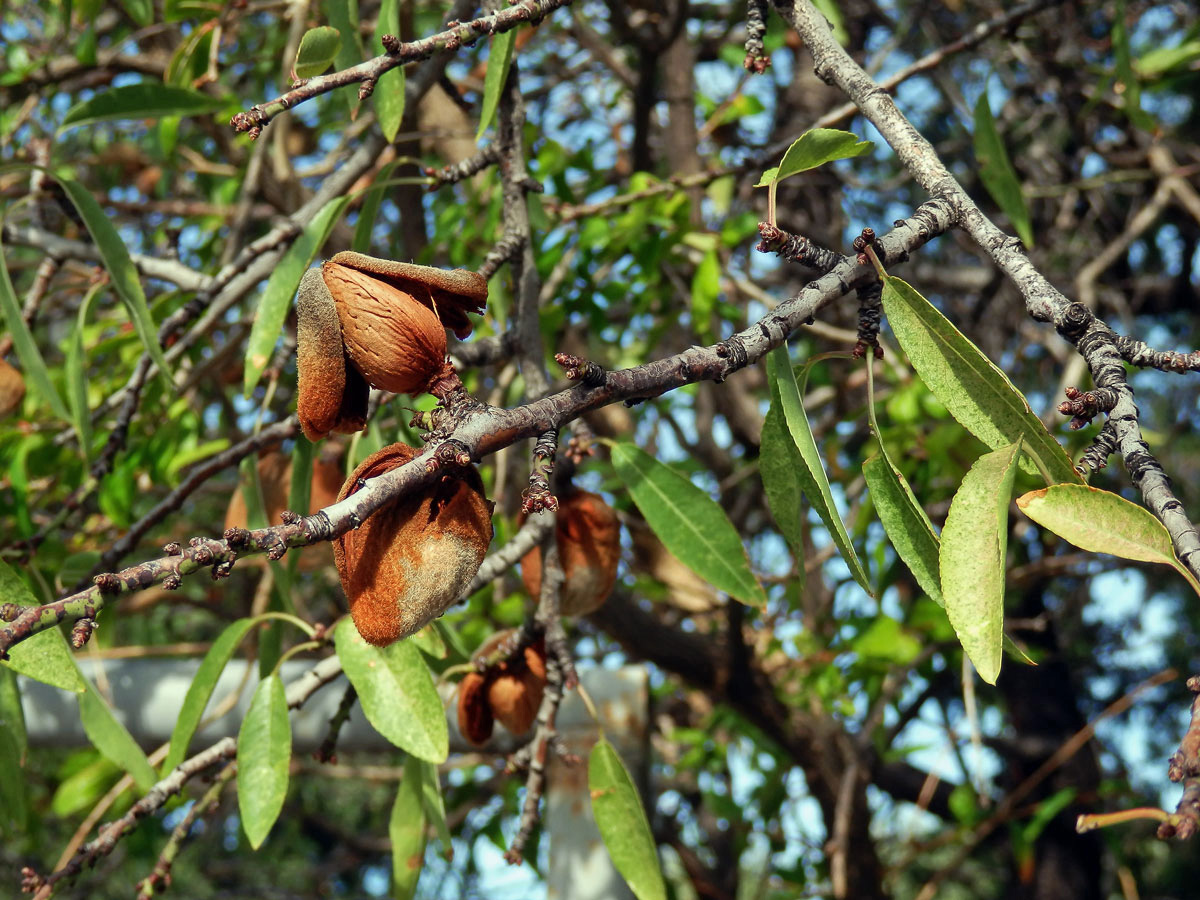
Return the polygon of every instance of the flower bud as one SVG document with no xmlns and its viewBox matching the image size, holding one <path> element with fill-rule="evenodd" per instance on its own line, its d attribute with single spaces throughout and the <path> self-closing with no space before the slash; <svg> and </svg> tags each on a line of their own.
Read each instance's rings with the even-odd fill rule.
<svg viewBox="0 0 1200 900">
<path fill-rule="evenodd" d="M 411 635 L 455 603 L 476 574 L 492 538 L 491 503 L 484 498 L 482 480 L 473 466 L 443 476 L 436 482 L 383 505 L 357 528 L 334 539 L 334 559 L 356 626 L 365 640 L 380 647 Z M 413 459 L 418 452 L 404 444 L 393 444 L 368 457 L 343 485 L 337 499 L 342 500 L 359 490 L 362 481 L 385 473 Z"/>
<path fill-rule="evenodd" d="M 577 490 L 560 500 L 556 516 L 556 540 L 564 578 L 561 599 L 561 612 L 566 615 L 585 615 L 599 608 L 607 599 L 615 583 L 620 552 L 619 523 L 615 512 L 599 495 L 585 491 Z M 527 590 L 535 600 L 539 598 L 541 586 L 542 560 L 540 548 L 534 548 L 521 560 L 522 578 Z"/>
</svg>

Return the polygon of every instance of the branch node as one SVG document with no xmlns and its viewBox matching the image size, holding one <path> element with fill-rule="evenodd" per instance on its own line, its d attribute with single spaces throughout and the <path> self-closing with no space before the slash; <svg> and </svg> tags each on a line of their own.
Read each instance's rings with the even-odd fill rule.
<svg viewBox="0 0 1200 900">
<path fill-rule="evenodd" d="M 73 627 L 70 638 L 71 647 L 76 650 L 81 649 L 87 642 L 98 625 L 95 618 L 85 617 L 78 620 Z"/>
<path fill-rule="evenodd" d="M 122 585 L 118 576 L 112 573 L 102 573 L 94 576 L 93 581 L 99 590 L 101 594 L 116 594 L 120 592 Z"/>
</svg>

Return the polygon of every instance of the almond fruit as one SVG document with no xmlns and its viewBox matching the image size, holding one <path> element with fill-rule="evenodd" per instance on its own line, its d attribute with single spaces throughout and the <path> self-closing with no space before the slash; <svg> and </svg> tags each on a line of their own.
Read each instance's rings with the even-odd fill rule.
<svg viewBox="0 0 1200 900">
<path fill-rule="evenodd" d="M 305 436 L 314 443 L 331 432 L 354 433 L 365 428 L 369 388 L 362 376 L 350 363 L 345 352 L 337 307 L 319 269 L 309 269 L 302 278 L 297 299 L 297 351 L 298 385 L 297 414 Z"/>
<path fill-rule="evenodd" d="M 581 616 L 596 610 L 607 600 L 615 583 L 620 552 L 619 524 L 615 511 L 599 496 L 590 492 L 577 490 L 565 497 L 560 497 L 556 518 L 556 540 L 564 577 L 561 599 L 561 612 L 566 615 Z M 538 600 L 541 588 L 542 558 L 540 548 L 533 548 L 521 561 L 523 581 L 532 598 Z"/>
<path fill-rule="evenodd" d="M 540 639 L 533 644 L 525 647 L 510 659 L 503 659 L 477 672 L 468 673 L 459 684 L 458 714 L 459 730 L 468 741 L 481 746 L 491 737 L 494 721 L 499 721 L 511 734 L 520 735 L 528 731 L 535 719 L 543 697 L 546 680 L 544 640 Z M 472 657 L 480 665 L 516 635 L 516 629 L 509 629 L 493 635 L 484 642 Z"/>
<path fill-rule="evenodd" d="M 5 417 L 19 409 L 25 394 L 25 382 L 20 372 L 5 360 L 0 359 L 0 417 Z"/>
<path fill-rule="evenodd" d="M 357 528 L 333 540 L 335 561 L 357 630 L 368 642 L 382 647 L 414 633 L 457 601 L 478 570 L 492 538 L 491 503 L 485 499 L 480 475 L 472 466 L 446 475 L 418 492 L 397 499 L 380 508 Z M 342 500 L 359 490 L 363 480 L 388 472 L 416 457 L 417 451 L 403 444 L 393 444 L 368 457 L 343 485 L 336 500 Z"/>
<path fill-rule="evenodd" d="M 483 674 L 476 672 L 469 672 L 460 682 L 458 688 L 458 724 L 460 733 L 472 744 L 481 745 L 487 742 L 493 732 L 494 718 L 487 696 L 487 683 Z"/>
</svg>

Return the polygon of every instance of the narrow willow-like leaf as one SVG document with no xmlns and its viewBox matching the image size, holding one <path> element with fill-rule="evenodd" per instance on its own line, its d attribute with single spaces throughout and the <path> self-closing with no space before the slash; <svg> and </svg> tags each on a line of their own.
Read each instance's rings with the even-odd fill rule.
<svg viewBox="0 0 1200 900">
<path fill-rule="evenodd" d="M 515 30 L 512 29 L 492 36 L 485 78 L 484 91 L 477 140 L 483 135 L 495 117 L 498 107 L 500 95 L 506 83 L 511 64 L 515 39 Z"/>
<path fill-rule="evenodd" d="M 968 657 L 985 681 L 994 685 L 999 673 L 1003 654 L 1003 613 L 1008 510 L 1016 471 L 1016 458 L 1021 448 L 1019 442 L 981 456 L 965 476 L 952 502 L 941 537 L 940 578 L 947 615 Z"/>
<path fill-rule="evenodd" d="M 745 549 L 737 532 L 720 506 L 689 480 L 631 444 L 616 444 L 612 450 L 612 462 L 617 473 L 652 530 L 674 556 L 716 588 L 747 604 L 764 605 L 766 597 L 751 571 Z"/>
<path fill-rule="evenodd" d="M 23 766 L 28 746 L 28 740 L 24 715 L 21 702 L 20 689 L 15 672 L 0 666 L 0 726 L 9 728 L 17 747 L 19 763 Z"/>
<path fill-rule="evenodd" d="M 92 437 L 91 418 L 87 398 L 87 381 L 85 371 L 85 352 L 83 342 L 83 334 L 91 304 L 95 298 L 103 289 L 104 285 L 98 284 L 88 290 L 81 303 L 77 314 L 75 327 L 68 345 L 65 363 L 65 371 L 69 390 L 68 397 L 72 420 L 80 448 L 86 460 L 90 462 Z"/>
<path fill-rule="evenodd" d="M 719 295 L 720 263 L 715 250 L 705 254 L 701 262 L 697 267 L 691 283 L 691 308 L 693 329 L 703 342 L 710 343 L 713 339 L 712 317 Z"/>
<path fill-rule="evenodd" d="M 255 619 L 245 618 L 236 621 L 227 626 L 211 645 L 194 676 L 180 708 L 172 734 L 169 749 L 160 771 L 165 775 L 186 758 L 186 753 L 221 674 L 239 644 L 255 623 Z"/>
<path fill-rule="evenodd" d="M 393 874 L 392 897 L 396 900 L 410 900 L 414 895 L 423 865 L 426 842 L 426 812 L 423 801 L 424 778 L 423 765 L 428 765 L 410 755 L 405 762 L 404 775 L 396 794 L 389 821 L 389 836 L 392 846 Z"/>
<path fill-rule="evenodd" d="M 5 262 L 5 250 L 0 242 L 0 309 L 3 313 L 4 319 L 25 376 L 32 382 L 41 398 L 49 404 L 54 414 L 64 421 L 71 421 L 71 415 L 54 385 L 44 360 L 33 336 L 21 313 L 21 305 L 16 296 Z"/>
<path fill-rule="evenodd" d="M 296 79 L 307 79 L 320 75 L 332 65 L 341 48 L 342 38 L 340 29 L 330 26 L 320 26 L 308 29 L 301 38 L 293 68 L 293 74 Z"/>
<path fill-rule="evenodd" d="M 291 471 L 288 502 L 288 509 L 306 516 L 310 510 L 313 466 L 315 447 L 302 433 L 296 436 L 291 459 Z M 300 552 L 288 553 L 286 582 L 293 585 L 300 558 Z"/>
<path fill-rule="evenodd" d="M 779 166 L 764 172 L 756 187 L 768 186 L 796 174 L 816 168 L 834 160 L 857 157 L 869 152 L 874 146 L 872 141 L 861 140 L 853 133 L 834 129 L 818 128 L 806 132 L 791 145 L 785 153 Z"/>
<path fill-rule="evenodd" d="M 85 733 L 90 741 L 103 756 L 129 774 L 142 793 L 148 792 L 159 779 L 145 754 L 122 723 L 117 720 L 108 704 L 99 694 L 92 683 L 85 680 L 85 691 L 78 696 L 80 717 Z"/>
<path fill-rule="evenodd" d="M 422 807 L 426 820 L 433 825 L 447 859 L 453 857 L 453 844 L 446 817 L 443 797 L 438 769 L 433 763 L 417 760 L 422 773 Z"/>
<path fill-rule="evenodd" d="M 352 242 L 352 249 L 365 254 L 369 254 L 372 242 L 372 233 L 386 189 L 385 185 L 396 165 L 394 161 L 384 166 L 379 172 L 372 186 L 366 193 L 361 204 Z"/>
<path fill-rule="evenodd" d="M 169 391 L 174 387 L 139 277 L 124 243 L 109 217 L 87 188 L 75 181 L 59 176 L 55 176 L 83 220 L 100 254 L 113 286 L 121 300 L 147 353 L 156 365 Z"/>
<path fill-rule="evenodd" d="M 394 141 L 400 127 L 405 107 L 405 75 L 403 66 L 397 66 L 380 76 L 372 94 L 372 99 L 381 130 L 388 142 Z M 384 34 L 400 35 L 398 0 L 382 0 L 376 22 L 375 37 L 375 51 L 380 54 L 384 50 L 382 39 Z"/>
<path fill-rule="evenodd" d="M 958 422 L 992 449 L 1006 447 L 1020 440 L 1023 452 L 1038 461 L 1037 466 L 1022 459 L 1022 469 L 1032 474 L 1043 468 L 1054 482 L 1083 482 L 1062 447 L 1034 414 L 1024 396 L 990 360 L 916 290 L 899 278 L 889 276 L 884 279 L 882 302 L 894 334 L 925 384 Z"/>
<path fill-rule="evenodd" d="M 787 429 L 783 414 L 777 404 L 772 404 L 765 417 L 761 437 L 759 464 L 760 475 L 770 510 L 797 559 L 803 558 L 802 526 L 803 522 L 802 499 L 803 485 L 798 473 L 804 464 Z"/>
<path fill-rule="evenodd" d="M 666 900 L 667 895 L 655 844 L 640 796 L 628 772 L 614 747 L 602 737 L 592 749 L 589 760 L 588 781 L 594 818 L 612 861 L 638 900 Z"/>
<path fill-rule="evenodd" d="M 326 203 L 313 217 L 285 253 L 269 278 L 259 303 L 247 345 L 244 374 L 244 396 L 249 398 L 268 362 L 282 331 L 286 316 L 302 276 L 321 248 L 349 201 L 348 197 L 338 197 Z"/>
<path fill-rule="evenodd" d="M 911 487 L 882 451 L 863 462 L 863 472 L 871 498 L 886 534 L 900 558 L 910 570 L 923 591 L 940 606 L 944 606 L 939 577 L 939 539 L 926 513 L 913 494 Z"/>
<path fill-rule="evenodd" d="M 1113 493 L 1085 485 L 1058 484 L 1027 493 L 1017 499 L 1017 505 L 1029 518 L 1083 550 L 1109 554 L 1127 559 L 1169 565 L 1179 571 L 1199 594 L 1200 584 L 1175 554 L 1170 535 L 1164 525 L 1148 510 Z"/>
<path fill-rule="evenodd" d="M 991 197 L 1008 217 L 1025 247 L 1033 247 L 1033 234 L 1029 211 L 1023 195 L 1020 181 L 1012 165 L 1003 141 L 997 129 L 985 88 L 981 94 L 974 109 L 974 149 L 979 168 L 980 178 Z"/>
<path fill-rule="evenodd" d="M 22 773 L 22 752 L 12 724 L 0 717 L 0 771 L 6 773 L 0 779 L 0 833 L 7 828 L 17 832 L 24 831 L 28 814 L 28 805 L 26 793 L 26 780 Z"/>
<path fill-rule="evenodd" d="M 224 105 L 224 100 L 186 88 L 155 81 L 146 81 L 123 86 L 103 89 L 92 97 L 73 106 L 65 115 L 60 128 L 64 129 L 102 121 L 137 119 L 156 119 L 168 116 L 194 116 L 213 112 Z"/>
<path fill-rule="evenodd" d="M 350 619 L 344 619 L 335 631 L 335 647 L 347 676 L 357 691 L 365 717 L 385 738 L 418 758 L 434 763 L 442 763 L 448 755 L 448 731 L 444 710 L 427 667 L 418 649 L 409 641 L 401 641 L 384 648 L 373 647 L 363 639 Z"/>
<path fill-rule="evenodd" d="M 237 790 L 239 810 L 244 830 L 253 849 L 258 849 L 267 836 L 282 809 L 288 786 L 292 739 L 285 689 L 281 680 L 276 674 L 259 683 L 239 731 L 237 751 Z"/>
<path fill-rule="evenodd" d="M 335 59 L 336 69 L 341 70 L 354 66 L 363 61 L 364 55 L 359 29 L 360 19 L 357 0 L 326 0 L 324 5 L 329 23 L 338 29 L 342 36 L 342 42 Z M 351 120 L 356 117 L 360 103 L 357 92 L 352 90 L 342 90 L 342 94 L 349 106 Z"/>
<path fill-rule="evenodd" d="M 839 515 L 801 399 L 786 345 L 774 349 L 768 356 L 767 366 L 774 404 L 778 402 L 791 437 L 804 465 L 797 473 L 808 500 L 828 530 L 854 580 L 869 594 L 873 595 L 867 573 L 854 548 L 845 525 Z"/>
<path fill-rule="evenodd" d="M 61 689 L 77 693 L 86 690 L 85 682 L 57 626 L 52 626 L 39 632 L 10 648 L 8 659 L 0 662 L 19 674 Z M 0 603 L 11 602 L 22 608 L 37 605 L 37 601 L 26 585 L 8 564 L 0 560 Z"/>
</svg>

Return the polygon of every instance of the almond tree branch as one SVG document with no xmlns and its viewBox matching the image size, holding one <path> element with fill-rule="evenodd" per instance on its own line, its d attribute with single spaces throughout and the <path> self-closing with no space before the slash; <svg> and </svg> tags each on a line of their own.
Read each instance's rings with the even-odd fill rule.
<svg viewBox="0 0 1200 900">
<path fill-rule="evenodd" d="M 197 570 L 223 563 L 223 573 L 243 554 L 264 552 L 278 560 L 288 549 L 328 540 L 356 526 L 385 503 L 432 481 L 439 470 L 464 451 L 475 461 L 519 441 L 562 426 L 586 412 L 620 401 L 644 401 L 693 382 L 722 379 L 759 360 L 817 313 L 859 285 L 876 277 L 874 270 L 848 257 L 829 273 L 813 281 L 748 328 L 709 347 L 697 347 L 635 367 L 607 372 L 603 384 L 592 386 L 583 383 L 512 409 L 474 407 L 443 442 L 431 444 L 420 456 L 386 474 L 366 481 L 364 488 L 340 502 L 292 523 L 253 530 L 231 529 L 223 539 L 195 538 L 179 553 L 147 561 L 120 571 L 96 576 L 96 585 L 50 603 L 20 610 L 10 623 L 0 628 L 0 658 L 15 643 L 67 619 L 94 618 L 111 597 L 164 582 L 170 587 Z M 929 201 L 873 245 L 886 261 L 899 259 L 950 228 L 955 222 L 954 212 L 945 200 Z"/>
<path fill-rule="evenodd" d="M 942 162 L 934 148 L 902 114 L 890 96 L 866 74 L 833 37 L 826 20 L 808 0 L 776 0 L 780 15 L 797 30 L 813 57 L 816 76 L 842 89 L 886 140 L 910 175 L 933 197 L 943 198 L 955 211 L 958 225 L 987 252 L 1023 296 L 1029 315 L 1037 321 L 1051 323 L 1085 357 L 1096 387 L 1115 390 L 1117 400 L 1109 415 L 1118 450 L 1147 507 L 1160 519 L 1170 534 L 1178 556 L 1195 576 L 1200 577 L 1200 536 L 1172 489 L 1168 478 L 1141 435 L 1138 413 L 1116 344 L 1116 334 L 1082 304 L 1071 302 L 1033 265 L 1017 239 L 1006 234 L 986 217 Z"/>
</svg>

